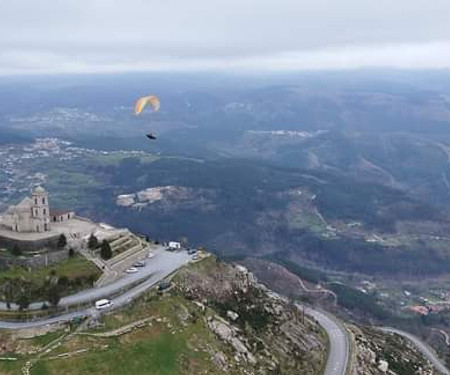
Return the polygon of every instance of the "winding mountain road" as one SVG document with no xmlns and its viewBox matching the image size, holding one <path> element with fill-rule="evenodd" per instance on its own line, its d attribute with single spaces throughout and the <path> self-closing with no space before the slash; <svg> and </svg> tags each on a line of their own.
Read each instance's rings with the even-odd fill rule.
<svg viewBox="0 0 450 375">
<path fill-rule="evenodd" d="M 192 258 L 185 251 L 179 252 L 167 252 L 161 247 L 153 251 L 154 257 L 148 260 L 147 265 L 135 274 L 127 275 L 113 283 L 99 288 L 93 288 L 61 299 L 60 306 L 66 307 L 93 302 L 99 299 L 109 297 L 120 292 L 123 292 L 111 301 L 115 304 L 107 311 L 118 308 L 127 304 L 166 277 L 187 263 Z M 326 368 L 324 375 L 345 375 L 349 354 L 349 341 L 346 330 L 337 319 L 325 312 L 313 309 L 299 304 L 298 307 L 304 309 L 305 313 L 317 320 L 327 333 L 330 345 Z M 0 321 L 0 328 L 14 330 L 37 327 L 51 324 L 68 322 L 78 317 L 95 316 L 102 313 L 92 306 L 81 310 L 49 318 L 23 322 Z M 34 303 L 30 308 L 38 309 L 43 303 Z M 0 303 L 0 309 L 7 307 Z"/>
<path fill-rule="evenodd" d="M 185 251 L 179 252 L 167 252 L 161 247 L 154 251 L 154 257 L 148 260 L 147 265 L 135 274 L 127 275 L 113 283 L 100 288 L 94 288 L 61 299 L 60 305 L 68 307 L 74 305 L 87 303 L 122 292 L 118 297 L 112 299 L 114 304 L 108 311 L 124 306 L 136 298 L 181 267 L 189 262 L 191 258 Z M 324 311 L 297 304 L 298 309 L 303 309 L 306 314 L 314 318 L 327 333 L 329 340 L 329 351 L 324 375 L 346 375 L 350 352 L 349 338 L 346 329 L 338 319 Z M 77 317 L 92 316 L 102 313 L 92 306 L 82 310 L 40 320 L 21 322 L 0 321 L 0 328 L 13 330 L 37 327 L 50 324 L 67 322 Z M 450 371 L 444 366 L 432 349 L 416 337 L 406 332 L 392 328 L 379 327 L 384 333 L 394 333 L 409 339 L 438 370 L 445 375 L 450 375 Z M 42 303 L 34 303 L 32 308 L 39 308 Z M 0 309 L 5 308 L 4 304 L 0 304 Z"/>
<path fill-rule="evenodd" d="M 162 245 L 151 251 L 155 255 L 150 259 L 148 259 L 145 266 L 140 268 L 138 272 L 134 274 L 124 274 L 122 278 L 110 284 L 100 287 L 93 288 L 71 295 L 61 298 L 58 307 L 68 307 L 93 302 L 99 299 L 108 297 L 129 288 L 131 285 L 136 284 L 148 278 L 152 279 L 155 283 L 188 262 L 192 258 L 185 251 L 181 252 L 168 252 Z M 44 301 L 30 304 L 28 310 L 40 310 Z M 0 302 L 0 310 L 7 310 L 5 302 Z M 15 304 L 11 304 L 13 310 L 18 308 Z"/>
<path fill-rule="evenodd" d="M 397 334 L 411 341 L 422 353 L 435 367 L 439 372 L 445 375 L 450 375 L 450 372 L 439 359 L 433 349 L 432 349 L 426 344 L 417 337 L 411 334 L 394 328 L 385 327 L 381 327 L 378 329 L 385 333 Z"/>
<path fill-rule="evenodd" d="M 315 310 L 305 306 L 305 313 L 313 317 L 326 331 L 329 339 L 329 350 L 326 368 L 323 375 L 345 375 L 349 358 L 349 340 L 347 332 L 340 322 L 336 318 L 329 314 L 319 310 Z M 428 359 L 437 370 L 444 375 L 450 375 L 450 371 L 440 360 L 434 350 L 417 337 L 409 333 L 394 328 L 384 327 L 378 327 L 383 333 L 397 334 L 411 341 L 423 355 L 424 357 Z M 298 305 L 299 309 L 304 306 Z"/>
<path fill-rule="evenodd" d="M 95 288 L 72 295 L 62 299 L 60 305 L 63 306 L 69 306 L 83 303 L 87 303 L 116 294 L 121 291 L 125 291 L 117 297 L 112 299 L 114 305 L 108 311 L 125 305 L 131 301 L 187 263 L 192 258 L 185 251 L 179 252 L 169 252 L 165 251 L 161 248 L 154 252 L 154 257 L 148 260 L 147 265 L 135 274 L 127 275 L 116 282 L 100 288 Z M 89 307 L 78 311 L 69 313 L 50 318 L 24 322 L 18 322 L 0 321 L 0 328 L 9 329 L 20 329 L 36 327 L 56 323 L 68 322 L 77 317 L 90 316 L 98 315 L 100 312 L 93 307 Z M 138 285 L 129 289 L 128 288 L 136 283 L 140 283 Z M 41 306 L 41 304 L 36 304 L 36 306 Z"/>
<path fill-rule="evenodd" d="M 324 375 L 345 375 L 350 354 L 349 338 L 346 330 L 343 326 L 337 319 L 328 313 L 305 306 L 297 305 L 300 309 L 304 309 L 305 313 L 313 317 L 326 332 L 329 340 L 329 351 Z"/>
<path fill-rule="evenodd" d="M 99 299 L 108 297 L 123 292 L 111 301 L 115 304 L 107 311 L 118 308 L 127 304 L 166 277 L 187 263 L 192 258 L 185 251 L 179 252 L 168 252 L 161 247 L 153 251 L 154 257 L 148 260 L 147 265 L 141 269 L 135 274 L 127 275 L 113 283 L 99 288 L 94 288 L 69 296 L 62 298 L 59 305 L 66 307 L 93 302 Z M 313 317 L 326 331 L 329 338 L 330 346 L 326 368 L 324 375 L 345 375 L 349 354 L 349 340 L 345 329 L 339 321 L 327 313 L 304 306 L 298 305 L 307 314 Z M 70 321 L 77 317 L 94 316 L 102 313 L 92 306 L 81 310 L 45 319 L 21 322 L 0 321 L 0 328 L 13 330 L 36 327 L 58 323 L 62 323 Z M 42 302 L 31 304 L 30 309 L 39 309 Z M 0 304 L 0 308 L 6 308 L 5 304 Z"/>
</svg>

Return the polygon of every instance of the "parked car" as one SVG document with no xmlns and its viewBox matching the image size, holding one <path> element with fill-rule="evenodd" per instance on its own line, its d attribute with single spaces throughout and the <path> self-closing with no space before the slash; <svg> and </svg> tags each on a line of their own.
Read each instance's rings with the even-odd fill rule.
<svg viewBox="0 0 450 375">
<path fill-rule="evenodd" d="M 195 253 L 192 258 L 194 260 L 198 260 L 199 258 L 197 253 Z"/>
<path fill-rule="evenodd" d="M 137 268 L 139 267 L 143 267 L 147 264 L 146 263 L 143 259 L 142 261 L 138 261 L 133 264 L 133 267 Z"/>
<path fill-rule="evenodd" d="M 113 306 L 113 302 L 107 299 L 101 299 L 95 302 L 95 306 L 97 310 L 105 309 L 109 307 Z"/>
<path fill-rule="evenodd" d="M 189 249 L 188 250 L 188 254 L 191 255 L 195 254 L 197 253 L 197 249 L 193 248 Z"/>
<path fill-rule="evenodd" d="M 147 258 L 149 258 L 149 259 L 154 257 L 154 254 L 151 252 L 149 252 Z"/>
<path fill-rule="evenodd" d="M 139 270 L 135 267 L 131 267 L 129 268 L 125 271 L 127 274 L 131 274 L 139 272 L 137 271 Z"/>
</svg>

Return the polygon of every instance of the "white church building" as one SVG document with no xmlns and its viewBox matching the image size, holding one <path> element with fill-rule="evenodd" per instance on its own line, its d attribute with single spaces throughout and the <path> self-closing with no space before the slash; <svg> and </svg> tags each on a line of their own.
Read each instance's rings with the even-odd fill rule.
<svg viewBox="0 0 450 375">
<path fill-rule="evenodd" d="M 2 222 L 1 224 L 9 230 L 16 232 L 33 232 L 38 233 L 51 231 L 51 222 L 59 222 L 70 219 L 74 217 L 74 212 L 70 211 L 60 211 L 50 212 L 48 193 L 40 186 L 34 189 L 30 197 L 26 197 L 17 206 L 11 206 L 3 213 Z"/>
</svg>

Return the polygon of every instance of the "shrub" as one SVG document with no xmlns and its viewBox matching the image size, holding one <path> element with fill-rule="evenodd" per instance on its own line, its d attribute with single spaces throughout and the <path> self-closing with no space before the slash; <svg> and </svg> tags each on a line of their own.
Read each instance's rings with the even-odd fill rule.
<svg viewBox="0 0 450 375">
<path fill-rule="evenodd" d="M 22 255 L 22 251 L 17 244 L 15 244 L 12 249 L 11 252 L 14 256 L 18 256 Z"/>
<path fill-rule="evenodd" d="M 67 240 L 65 235 L 63 234 L 61 234 L 58 240 L 58 241 L 57 245 L 59 249 L 63 249 L 67 244 Z"/>
<path fill-rule="evenodd" d="M 112 251 L 108 241 L 104 240 L 103 241 L 101 245 L 101 255 L 102 259 L 107 260 L 112 258 Z"/>
<path fill-rule="evenodd" d="M 93 234 L 91 234 L 88 241 L 88 248 L 92 250 L 96 249 L 99 245 L 99 243 L 97 237 Z"/>
</svg>

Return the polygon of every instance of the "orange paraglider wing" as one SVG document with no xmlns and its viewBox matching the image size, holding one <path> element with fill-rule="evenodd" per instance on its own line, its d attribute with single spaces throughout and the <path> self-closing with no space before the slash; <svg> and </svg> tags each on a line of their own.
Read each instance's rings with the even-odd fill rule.
<svg viewBox="0 0 450 375">
<path fill-rule="evenodd" d="M 141 113 L 147 105 L 147 104 L 151 104 L 152 107 L 154 111 L 158 111 L 160 108 L 160 101 L 158 97 L 154 95 L 152 95 L 148 96 L 142 97 L 137 100 L 135 104 L 135 113 L 136 115 L 140 115 Z"/>
</svg>

